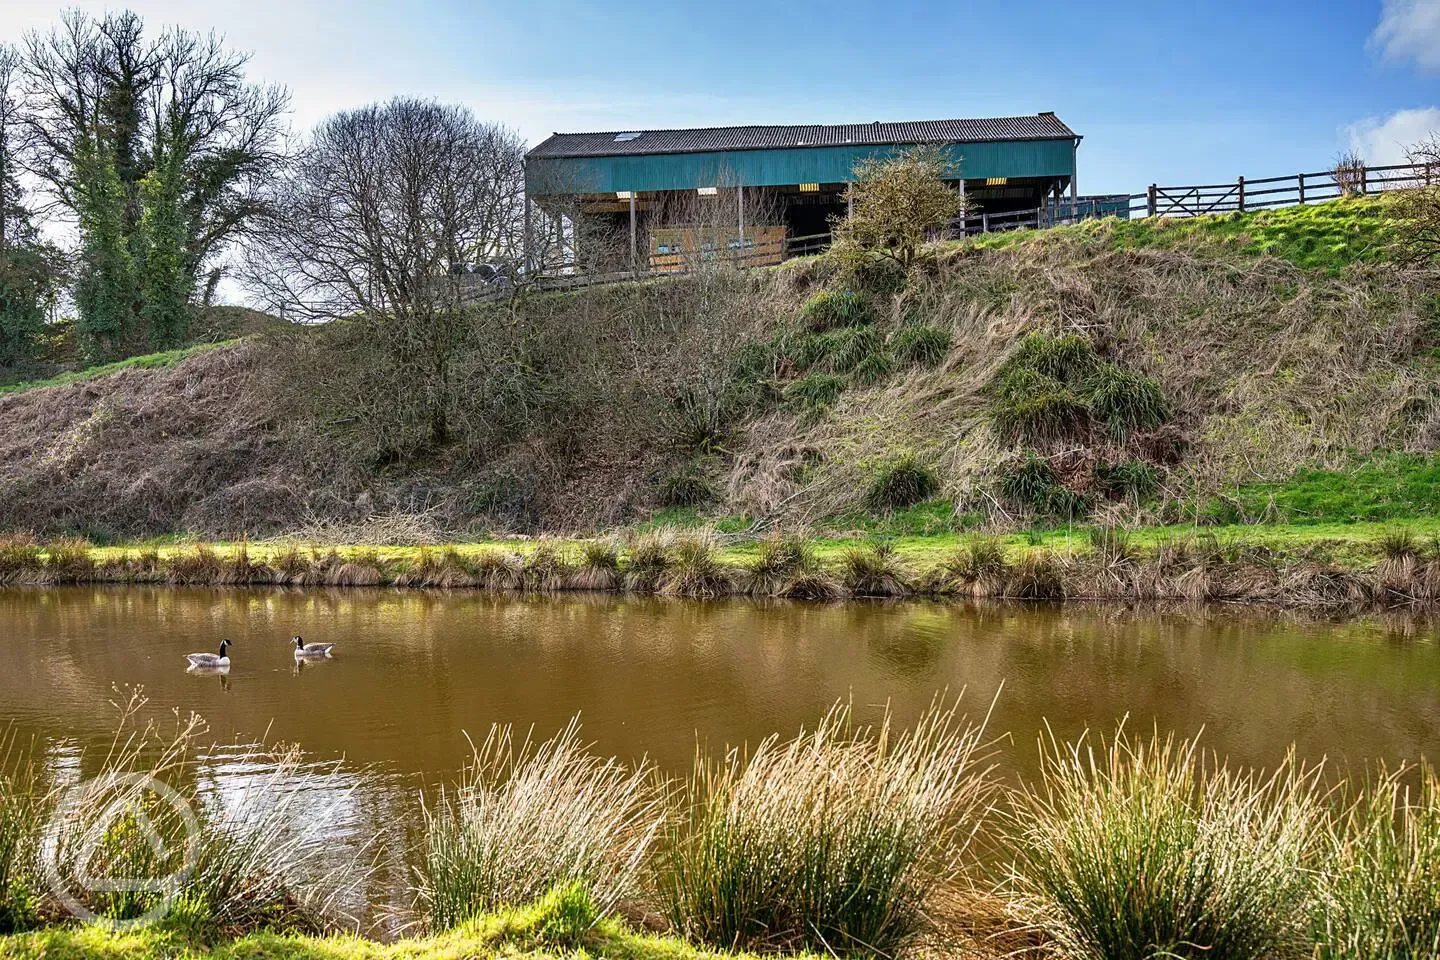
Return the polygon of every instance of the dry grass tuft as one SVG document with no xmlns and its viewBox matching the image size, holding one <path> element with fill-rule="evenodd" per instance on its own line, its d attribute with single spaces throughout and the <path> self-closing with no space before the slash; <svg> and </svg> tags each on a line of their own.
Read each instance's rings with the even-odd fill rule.
<svg viewBox="0 0 1440 960">
<path fill-rule="evenodd" d="M 581 546 L 581 562 L 570 578 L 570 588 L 585 591 L 617 591 L 623 586 L 623 577 L 620 568 L 620 548 L 614 541 L 607 539 L 586 540 Z"/>
<path fill-rule="evenodd" d="M 572 721 L 558 736 L 541 744 L 516 744 L 511 728 L 496 726 L 476 750 L 462 783 L 426 811 L 424 856 L 419 894 L 432 928 L 444 930 L 490 911 L 532 903 L 556 888 L 577 885 L 591 898 L 602 915 L 636 891 L 636 877 L 664 818 L 664 796 L 648 763 L 628 769 L 615 760 L 596 757 L 580 739 L 578 722 Z"/>
<path fill-rule="evenodd" d="M 840 578 L 845 588 L 855 597 L 887 598 L 906 596 L 913 592 L 912 574 L 895 553 L 893 545 L 883 541 L 868 546 L 847 548 L 842 554 L 840 560 Z"/>
<path fill-rule="evenodd" d="M 716 541 L 711 533 L 688 533 L 676 537 L 670 549 L 668 566 L 660 582 L 658 592 L 664 595 L 707 599 L 730 595 L 736 590 L 736 579 L 733 571 L 718 559 Z"/>
<path fill-rule="evenodd" d="M 786 743 L 772 736 L 747 757 L 733 750 L 717 765 L 700 760 L 688 785 L 689 818 L 668 844 L 659 879 L 661 901 L 673 928 L 694 941 L 722 949 L 751 949 L 896 956 L 925 945 L 936 932 L 930 911 L 937 894 L 960 881 L 969 840 L 988 809 L 992 786 L 981 756 L 983 728 L 964 724 L 955 707 L 935 706 L 910 731 L 892 732 L 888 713 L 877 729 L 855 729 L 848 707 L 837 706 L 814 730 Z"/>
</svg>

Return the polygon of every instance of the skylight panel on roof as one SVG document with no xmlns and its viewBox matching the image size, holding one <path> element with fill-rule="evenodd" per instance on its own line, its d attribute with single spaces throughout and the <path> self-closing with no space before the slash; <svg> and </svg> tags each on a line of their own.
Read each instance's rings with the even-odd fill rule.
<svg viewBox="0 0 1440 960">
<path fill-rule="evenodd" d="M 614 137 L 615 142 L 626 142 L 636 140 L 641 136 L 641 132 L 626 132 L 618 134 Z"/>
</svg>

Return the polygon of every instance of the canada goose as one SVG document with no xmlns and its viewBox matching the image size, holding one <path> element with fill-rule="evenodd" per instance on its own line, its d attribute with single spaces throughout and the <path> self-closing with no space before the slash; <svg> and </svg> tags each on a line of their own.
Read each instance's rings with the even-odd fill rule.
<svg viewBox="0 0 1440 960">
<path fill-rule="evenodd" d="M 292 638 L 295 644 L 294 654 L 296 658 L 313 658 L 330 657 L 335 643 L 305 643 L 302 637 L 297 635 Z"/>
<path fill-rule="evenodd" d="M 218 655 L 206 653 L 193 653 L 185 655 L 192 667 L 227 667 L 231 664 L 226 650 L 232 643 L 227 639 L 222 639 Z"/>
</svg>

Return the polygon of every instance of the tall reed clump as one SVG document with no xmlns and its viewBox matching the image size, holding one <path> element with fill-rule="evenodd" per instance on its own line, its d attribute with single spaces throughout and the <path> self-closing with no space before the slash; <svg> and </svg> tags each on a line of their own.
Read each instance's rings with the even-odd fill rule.
<svg viewBox="0 0 1440 960">
<path fill-rule="evenodd" d="M 707 533 L 693 533 L 677 537 L 671 547 L 668 567 L 659 585 L 659 592 L 666 595 L 699 598 L 713 598 L 728 595 L 734 588 L 734 572 L 719 560 L 715 538 Z"/>
<path fill-rule="evenodd" d="M 911 574 L 894 551 L 893 544 L 883 540 L 864 547 L 852 547 L 845 550 L 840 556 L 840 574 L 843 584 L 855 597 L 903 597 L 911 591 Z"/>
<path fill-rule="evenodd" d="M 207 794 L 196 785 L 204 780 L 194 755 L 206 728 L 198 717 L 177 717 L 173 730 L 138 722 L 147 701 L 136 693 L 125 706 L 116 736 L 93 776 L 54 797 L 41 853 L 52 890 L 66 889 L 74 902 L 54 904 L 74 912 L 78 908 L 111 922 L 135 920 L 155 912 L 160 919 L 208 935 L 224 930 L 285 927 L 313 930 L 352 920 L 342 910 L 368 878 L 366 866 L 356 862 L 330 863 L 329 823 L 335 812 L 318 807 L 298 783 L 304 779 L 300 752 L 255 746 L 237 761 L 259 772 L 239 794 Z M 178 877 L 174 885 L 100 887 L 83 881 L 88 876 L 146 880 Z M 344 790 L 329 803 L 343 810 L 351 801 Z M 155 786 L 168 785 L 169 795 Z"/>
<path fill-rule="evenodd" d="M 818 562 L 810 545 L 800 537 L 777 533 L 757 543 L 755 557 L 746 564 L 744 570 L 746 592 L 759 597 L 782 597 L 810 600 L 836 600 L 844 594 L 843 588 Z"/>
<path fill-rule="evenodd" d="M 573 720 L 558 736 L 535 747 L 527 742 L 517 748 L 510 727 L 493 726 L 459 786 L 426 811 L 425 840 L 419 895 L 432 929 L 446 929 L 490 911 L 532 903 L 558 887 L 582 887 L 601 917 L 634 890 L 637 873 L 664 819 L 664 798 L 649 764 L 630 767 L 593 755 L 581 740 L 578 722 Z"/>
<path fill-rule="evenodd" d="M 608 539 L 585 540 L 581 545 L 581 561 L 571 578 L 571 585 L 574 589 L 592 591 L 614 591 L 624 583 L 620 568 L 620 550 L 616 543 Z"/>
<path fill-rule="evenodd" d="M 0 735 L 0 935 L 20 931 L 33 924 L 35 912 L 34 845 L 41 833 L 43 818 L 43 802 L 33 770 L 20 757 L 13 731 Z"/>
<path fill-rule="evenodd" d="M 1150 960 L 1161 957 L 1200 960 L 1264 960 L 1308 955 L 1306 925 L 1309 885 L 1306 866 L 1322 821 L 1313 788 L 1315 776 L 1289 761 L 1268 778 L 1207 763 L 1194 743 L 1154 736 L 1147 742 L 1133 742 L 1122 733 L 1099 751 L 1084 740 L 1062 745 L 1050 736 L 1039 783 L 1024 786 L 1015 794 L 1007 839 L 1011 847 L 1010 894 L 1017 917 L 1036 926 L 1065 956 L 1083 960 Z"/>
<path fill-rule="evenodd" d="M 1413 960 L 1440 958 L 1440 779 L 1432 767 L 1418 770 L 1418 783 L 1408 782 L 1416 772 L 1383 773 L 1350 809 L 1332 836 L 1332 855 L 1317 901 L 1315 939 L 1318 945 L 1316 956 L 1325 960 Z"/>
<path fill-rule="evenodd" d="M 769 737 L 747 758 L 732 750 L 718 765 L 699 759 L 688 787 L 688 822 L 677 825 L 659 865 L 657 881 L 663 909 L 675 930 L 693 941 L 717 947 L 892 956 L 919 944 L 934 930 L 926 911 L 938 889 L 959 880 L 968 841 L 988 809 L 992 782 L 980 756 L 984 726 L 967 725 L 954 706 L 935 705 L 908 732 L 894 732 L 888 713 L 877 729 L 856 729 L 848 706 L 836 705 L 814 730 L 785 743 Z"/>
</svg>

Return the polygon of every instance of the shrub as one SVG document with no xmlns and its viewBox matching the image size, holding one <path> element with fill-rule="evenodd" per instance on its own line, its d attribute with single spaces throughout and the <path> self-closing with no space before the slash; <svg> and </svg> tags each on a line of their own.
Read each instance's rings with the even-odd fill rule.
<svg viewBox="0 0 1440 960">
<path fill-rule="evenodd" d="M 581 545 L 581 560 L 578 570 L 571 576 L 574 589 L 608 591 L 617 589 L 622 582 L 619 547 L 610 539 L 593 539 L 584 541 Z"/>
<path fill-rule="evenodd" d="M 1091 408 L 1084 396 L 1054 377 L 1025 368 L 1018 368 L 1007 373 L 997 381 L 996 394 L 991 407 L 991 419 L 997 433 L 1004 442 L 1043 443 L 1088 436 L 1092 420 Z"/>
<path fill-rule="evenodd" d="M 666 476 L 661 482 L 660 497 L 661 505 L 669 507 L 697 507 L 713 502 L 716 496 L 715 488 L 709 477 L 698 467 L 692 464 Z"/>
<path fill-rule="evenodd" d="M 870 302 L 863 294 L 848 290 L 823 289 L 811 295 L 800 307 L 800 319 L 804 327 L 813 331 L 824 331 L 839 327 L 866 324 L 871 320 Z"/>
<path fill-rule="evenodd" d="M 1073 519 L 1088 514 L 1091 505 L 1086 497 L 1063 484 L 1048 460 L 1032 451 L 1027 451 L 1002 465 L 998 479 L 1000 495 L 1005 501 L 1018 508 L 1037 514 L 1065 519 Z"/>
<path fill-rule="evenodd" d="M 657 589 L 662 578 L 670 566 L 669 544 L 673 534 L 668 530 L 648 532 L 635 539 L 629 546 L 625 575 L 625 585 L 630 591 L 649 592 Z"/>
<path fill-rule="evenodd" d="M 1009 884 L 1014 903 L 1068 957 L 1093 960 L 1151 960 L 1158 957 L 1216 960 L 1255 960 L 1307 954 L 1302 945 L 1308 878 L 1304 868 L 1320 819 L 1310 789 L 1311 779 L 1290 764 L 1268 779 L 1205 766 L 1194 745 L 1156 737 L 1134 744 L 1122 734 L 1098 752 L 1083 742 L 1061 745 L 1052 738 L 1044 754 L 1041 783 L 1022 787 L 1016 796 L 1008 839 L 1014 852 Z"/>
<path fill-rule="evenodd" d="M 707 534 L 694 534 L 677 538 L 671 548 L 669 565 L 660 584 L 659 592 L 667 595 L 706 598 L 722 596 L 730 592 L 733 586 L 732 572 L 718 560 L 714 538 Z"/>
<path fill-rule="evenodd" d="M 943 362 L 948 354 L 951 343 L 951 333 L 929 324 L 912 324 L 900 328 L 890 337 L 890 350 L 896 361 L 903 366 L 934 366 Z"/>
<path fill-rule="evenodd" d="M 1328 960 L 1418 960 L 1440 956 L 1440 781 L 1432 767 L 1421 768 L 1416 785 L 1406 784 L 1408 772 L 1382 775 L 1349 811 L 1341 825 L 1330 837 L 1332 848 L 1317 907 L 1314 939 L 1320 945 L 1315 956 Z"/>
<path fill-rule="evenodd" d="M 1002 594 L 1009 569 L 1004 545 L 993 538 L 983 537 L 961 547 L 941 562 L 933 577 L 932 587 L 942 592 L 950 592 L 963 589 L 977 596 L 990 596 Z"/>
<path fill-rule="evenodd" d="M 1108 463 L 1102 462 L 1095 467 L 1094 476 L 1099 491 L 1107 497 L 1118 498 L 1134 496 L 1138 501 L 1156 492 L 1160 486 L 1160 477 L 1155 467 L 1143 461 L 1131 459 L 1126 459 Z"/>
<path fill-rule="evenodd" d="M 1014 354 L 1000 370 L 1000 378 L 1016 370 L 1028 370 L 1066 384 L 1077 387 L 1089 379 L 1101 364 L 1089 339 L 1077 334 L 1056 335 L 1038 331 L 1027 335 L 1020 341 Z"/>
<path fill-rule="evenodd" d="M 846 385 L 844 379 L 837 375 L 822 373 L 812 373 L 787 385 L 784 391 L 784 397 L 791 406 L 802 413 L 813 414 L 821 413 L 833 405 L 843 392 Z"/>
<path fill-rule="evenodd" d="M 516 746 L 510 727 L 495 726 L 474 753 L 470 767 L 458 787 L 426 811 L 420 896 L 433 929 L 446 929 L 490 911 L 533 903 L 553 891 L 583 891 L 595 907 L 592 916 L 609 911 L 631 891 L 637 868 L 660 827 L 661 809 L 648 764 L 626 769 L 615 760 L 595 758 L 580 740 L 578 722 L 572 721 L 559 735 L 537 746 Z"/>
<path fill-rule="evenodd" d="M 841 579 L 844 585 L 853 595 L 861 597 L 893 597 L 904 596 L 910 592 L 910 574 L 895 554 L 892 544 L 882 541 L 868 546 L 847 548 L 841 555 Z"/>
<path fill-rule="evenodd" d="M 821 568 L 810 547 L 803 539 L 778 532 L 757 543 L 756 556 L 746 566 L 746 591 L 754 596 L 777 597 L 814 600 L 837 599 L 843 592 L 838 582 Z"/>
<path fill-rule="evenodd" d="M 877 469 L 867 492 L 867 505 L 874 511 L 892 511 L 905 508 L 935 497 L 940 489 L 939 479 L 933 468 L 919 459 L 915 454 L 906 452 L 883 464 Z"/>
<path fill-rule="evenodd" d="M 935 892 L 954 880 L 968 838 L 985 811 L 991 786 L 978 761 L 983 731 L 963 725 L 954 708 L 932 708 L 911 731 L 892 735 L 888 714 L 877 731 L 855 730 L 847 707 L 835 707 L 813 732 L 784 744 L 772 735 L 747 758 L 732 750 L 718 766 L 701 760 L 688 784 L 689 820 L 671 839 L 658 881 L 663 909 L 674 928 L 690 939 L 722 949 L 756 949 L 898 956 L 930 931 L 925 906 Z"/>
<path fill-rule="evenodd" d="M 684 452 L 706 454 L 721 450 L 729 434 L 733 412 L 728 391 L 710 386 L 685 385 L 674 390 L 666 417 L 666 431 L 673 446 Z"/>
<path fill-rule="evenodd" d="M 1105 363 L 1098 368 L 1091 386 L 1089 404 L 1095 418 L 1105 425 L 1113 438 L 1122 441 L 1133 433 L 1152 430 L 1164 424 L 1169 418 L 1169 412 L 1159 382 L 1152 378 L 1125 371 L 1114 363 Z"/>
<path fill-rule="evenodd" d="M 883 351 L 883 340 L 871 325 L 866 325 L 835 330 L 821 336 L 830 342 L 826 353 L 833 371 L 839 373 L 848 373 L 854 371 L 866 360 L 873 355 Z"/>
<path fill-rule="evenodd" d="M 852 375 L 857 382 L 866 385 L 876 384 L 890 376 L 894 368 L 894 364 L 888 355 L 883 352 L 876 352 L 865 356 L 854 369 Z"/>
</svg>

